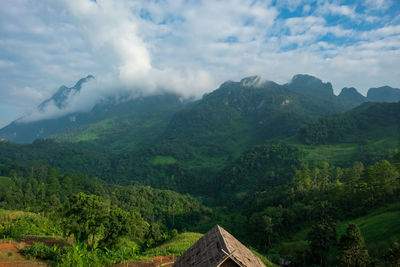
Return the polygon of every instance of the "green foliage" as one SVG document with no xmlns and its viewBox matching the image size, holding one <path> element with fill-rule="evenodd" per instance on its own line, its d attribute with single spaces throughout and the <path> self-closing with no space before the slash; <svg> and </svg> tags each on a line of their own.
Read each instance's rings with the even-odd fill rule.
<svg viewBox="0 0 400 267">
<path fill-rule="evenodd" d="M 383 261 L 386 267 L 387 266 L 394 267 L 400 265 L 400 239 L 397 241 L 393 241 L 389 248 L 388 249 L 383 255 Z"/>
<path fill-rule="evenodd" d="M 339 260 L 339 264 L 342 266 L 358 266 L 362 267 L 368 265 L 369 259 L 368 251 L 364 249 L 364 240 L 361 235 L 360 230 L 356 224 L 349 224 L 346 230 L 346 234 L 341 236 L 339 246 L 340 251 Z"/>
<path fill-rule="evenodd" d="M 267 144 L 256 146 L 244 153 L 232 164 L 219 173 L 216 179 L 216 183 L 215 195 L 225 203 L 236 204 L 241 202 L 250 195 L 258 191 L 264 190 L 276 186 L 286 184 L 291 180 L 297 169 L 301 164 L 301 151 L 294 147 L 282 143 L 276 144 Z"/>
<path fill-rule="evenodd" d="M 126 211 L 129 211 L 134 216 L 136 221 L 141 223 L 136 224 L 136 228 L 135 233 L 139 239 L 143 238 L 147 231 L 147 227 L 143 220 L 153 223 L 159 223 L 169 230 L 175 228 L 179 230 L 195 225 L 198 221 L 203 220 L 211 214 L 211 210 L 203 205 L 199 200 L 188 195 L 182 195 L 172 191 L 153 189 L 149 187 L 139 186 L 127 186 L 109 185 L 97 179 L 90 179 L 87 175 L 67 173 L 63 174 L 58 170 L 41 165 L 37 166 L 33 165 L 29 165 L 24 168 L 29 169 L 28 173 L 21 172 L 20 176 L 10 179 L 14 186 L 7 188 L 0 188 L 0 207 L 16 209 L 26 209 L 34 211 L 45 211 L 48 215 L 57 213 L 61 210 L 62 204 L 66 202 L 71 196 L 80 192 L 97 195 L 101 197 L 112 205 L 116 205 Z"/>
<path fill-rule="evenodd" d="M 73 196 L 72 197 L 64 209 L 65 211 L 64 217 L 66 221 L 63 222 L 65 231 L 67 235 L 73 235 L 77 241 L 83 243 L 87 243 L 90 237 L 92 237 L 92 241 L 94 241 L 96 235 L 100 234 L 103 228 L 107 214 L 107 207 L 103 203 L 101 199 L 97 196 L 91 195 L 87 195 L 83 193 L 78 194 Z"/>
<path fill-rule="evenodd" d="M 22 250 L 22 254 L 26 256 L 28 259 L 33 258 L 47 261 L 51 263 L 54 263 L 58 266 L 108 266 L 125 261 L 137 259 L 137 249 L 133 246 L 116 249 L 112 249 L 104 248 L 102 249 L 90 247 L 85 243 L 76 242 L 71 246 L 67 246 L 59 247 L 55 244 L 52 248 L 41 242 L 37 242 L 32 245 Z"/>
<path fill-rule="evenodd" d="M 330 251 L 332 247 L 336 245 L 336 223 L 327 217 L 323 216 L 325 217 L 320 218 L 317 223 L 313 225 L 311 231 L 308 233 L 307 238 L 310 243 L 309 244 L 311 253 L 310 257 L 309 262 L 318 264 L 321 266 L 326 266 L 328 261 L 328 256 Z"/>
<path fill-rule="evenodd" d="M 18 238 L 32 236 L 48 236 L 58 232 L 58 229 L 55 223 L 47 218 L 37 214 L 22 212 L 14 211 L 10 211 L 0 210 L 0 238 Z"/>
<path fill-rule="evenodd" d="M 103 226 L 103 237 L 100 241 L 100 246 L 106 248 L 114 248 L 118 244 L 121 237 L 128 235 L 129 233 L 133 234 L 131 229 L 135 229 L 136 222 L 134 217 L 128 212 L 122 210 L 115 206 L 107 207 L 106 213 L 106 217 Z"/>
<path fill-rule="evenodd" d="M 11 185 L 12 185 L 12 183 L 11 178 L 2 176 L 0 176 L 0 187 L 7 187 Z"/>
<path fill-rule="evenodd" d="M 118 243 L 120 238 L 128 234 L 136 223 L 130 213 L 122 210 L 103 201 L 100 197 L 93 195 L 87 195 L 83 193 L 80 193 L 71 197 L 65 207 L 65 212 L 63 216 L 63 227 L 66 234 L 74 236 L 76 241 L 80 243 L 88 243 L 89 237 L 93 247 L 95 247 L 97 242 L 102 248 L 113 248 Z"/>
<path fill-rule="evenodd" d="M 59 248 L 55 245 L 52 247 L 50 247 L 45 244 L 41 242 L 37 242 L 32 245 L 22 250 L 22 254 L 26 256 L 28 259 L 31 258 L 35 258 L 43 260 L 47 260 L 56 261 L 59 254 Z"/>
</svg>

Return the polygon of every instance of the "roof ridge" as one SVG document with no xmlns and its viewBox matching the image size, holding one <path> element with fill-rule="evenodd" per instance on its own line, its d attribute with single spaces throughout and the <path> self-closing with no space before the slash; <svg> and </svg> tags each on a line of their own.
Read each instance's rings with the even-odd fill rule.
<svg viewBox="0 0 400 267">
<path fill-rule="evenodd" d="M 216 226 L 219 232 L 223 242 L 224 247 L 225 246 L 228 251 L 225 251 L 230 254 L 231 253 L 233 252 L 229 251 L 229 248 L 228 248 L 226 239 L 223 233 L 224 230 L 226 233 L 226 230 L 219 225 L 217 224 Z"/>
</svg>

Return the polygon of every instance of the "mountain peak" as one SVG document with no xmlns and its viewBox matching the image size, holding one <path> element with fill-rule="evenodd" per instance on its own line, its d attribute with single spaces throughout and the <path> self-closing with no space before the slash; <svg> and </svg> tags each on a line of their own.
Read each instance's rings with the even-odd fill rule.
<svg viewBox="0 0 400 267">
<path fill-rule="evenodd" d="M 286 85 L 290 90 L 302 93 L 310 94 L 310 95 L 322 97 L 329 97 L 334 96 L 332 86 L 330 82 L 325 83 L 321 80 L 313 76 L 306 74 L 298 74 L 293 76 L 292 80 Z"/>
<path fill-rule="evenodd" d="M 395 102 L 400 101 L 400 89 L 396 88 L 393 88 L 389 86 L 381 86 L 383 87 L 374 88 L 370 88 L 367 94 L 367 97 L 369 101 L 378 102 Z"/>
<path fill-rule="evenodd" d="M 95 79 L 96 78 L 92 75 L 90 73 L 87 77 L 83 78 L 82 78 L 75 84 L 73 88 L 74 88 L 79 91 L 81 88 L 82 84 L 88 82 L 90 80 Z"/>
<path fill-rule="evenodd" d="M 350 102 L 352 102 L 356 104 L 360 104 L 367 101 L 367 98 L 359 93 L 354 87 L 346 87 L 342 89 L 341 92 L 338 97 L 339 97 Z"/>
<path fill-rule="evenodd" d="M 260 84 L 261 78 L 260 76 L 256 75 L 255 76 L 251 76 L 243 78 L 240 82 L 241 85 L 245 87 L 256 86 Z"/>
<path fill-rule="evenodd" d="M 56 106 L 60 109 L 64 108 L 66 107 L 68 98 L 72 95 L 80 91 L 82 87 L 83 84 L 95 78 L 93 75 L 89 75 L 86 77 L 82 78 L 72 87 L 67 87 L 64 85 L 60 87 L 54 95 L 50 98 L 42 102 L 38 107 L 39 110 L 43 111 L 48 104 L 53 101 Z"/>
</svg>

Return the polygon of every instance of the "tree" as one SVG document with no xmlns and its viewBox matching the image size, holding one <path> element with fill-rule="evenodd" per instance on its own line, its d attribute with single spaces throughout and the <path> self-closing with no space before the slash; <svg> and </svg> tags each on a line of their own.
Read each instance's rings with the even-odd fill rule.
<svg viewBox="0 0 400 267">
<path fill-rule="evenodd" d="M 311 257 L 310 262 L 319 264 L 322 266 L 326 266 L 330 250 L 336 243 L 336 221 L 333 216 L 335 212 L 333 208 L 329 202 L 324 201 L 317 204 L 314 208 L 314 216 L 316 216 L 316 223 L 312 227 L 311 231 L 307 234 L 307 239 L 310 243 Z M 316 260 L 318 257 L 319 261 L 317 263 Z"/>
<path fill-rule="evenodd" d="M 102 227 L 105 222 L 108 211 L 105 206 L 102 202 L 100 197 L 93 195 L 87 195 L 83 193 L 78 193 L 80 194 L 73 195 L 67 204 L 65 208 L 64 221 L 64 230 L 67 235 L 73 235 L 76 241 L 81 242 L 88 242 L 90 236 L 92 238 L 92 243 L 93 245 L 94 238 L 102 229 Z"/>
<path fill-rule="evenodd" d="M 134 218 L 131 213 L 124 211 L 116 206 L 103 201 L 100 197 L 93 195 L 87 195 L 83 193 L 80 193 L 72 196 L 66 208 L 64 224 L 65 231 L 68 235 L 73 234 L 77 242 L 87 243 L 90 239 L 92 246 L 97 239 L 101 248 L 111 248 L 115 246 L 121 237 L 128 234 L 135 223 Z"/>
<path fill-rule="evenodd" d="M 369 260 L 368 251 L 364 249 L 364 240 L 361 234 L 358 226 L 354 224 L 349 224 L 346 230 L 346 234 L 342 235 L 340 239 L 339 248 L 339 262 L 340 266 L 352 267 L 352 266 L 356 267 L 360 267 L 367 266 Z"/>
<path fill-rule="evenodd" d="M 131 224 L 133 226 L 133 219 L 130 213 L 122 210 L 115 206 L 111 206 L 109 212 L 106 217 L 104 224 L 104 230 L 103 237 L 100 242 L 100 247 L 106 247 L 111 248 L 115 246 L 118 242 L 121 237 L 129 233 Z"/>
<path fill-rule="evenodd" d="M 310 262 L 314 263 L 318 257 L 320 266 L 326 266 L 329 253 L 330 249 L 336 244 L 336 231 L 335 224 L 331 222 L 325 221 L 320 221 L 312 226 L 312 230 L 308 233 L 307 238 L 310 242 L 311 256 Z"/>
<path fill-rule="evenodd" d="M 394 241 L 391 245 L 387 251 L 383 256 L 386 266 L 394 267 L 396 266 L 400 266 L 400 243 L 396 241 Z"/>
</svg>

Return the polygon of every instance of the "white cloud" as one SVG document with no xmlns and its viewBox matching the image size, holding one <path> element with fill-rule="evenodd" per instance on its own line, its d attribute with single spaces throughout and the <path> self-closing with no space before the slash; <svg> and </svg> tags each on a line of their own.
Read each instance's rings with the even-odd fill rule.
<svg viewBox="0 0 400 267">
<path fill-rule="evenodd" d="M 317 8 L 317 9 L 315 13 L 317 14 L 328 15 L 328 14 L 345 16 L 350 18 L 351 19 L 358 19 L 360 16 L 356 13 L 355 8 L 356 10 L 356 6 L 342 5 L 325 1 Z"/>
<path fill-rule="evenodd" d="M 16 89 L 11 92 L 12 95 L 17 97 L 20 99 L 26 99 L 25 101 L 37 103 L 42 100 L 46 97 L 43 92 L 31 87 L 24 87 L 21 89 Z"/>
<path fill-rule="evenodd" d="M 363 3 L 363 5 L 369 9 L 374 10 L 379 10 L 384 11 L 391 7 L 393 3 L 393 1 L 391 0 L 364 0 Z"/>
<path fill-rule="evenodd" d="M 400 34 L 400 25 L 390 25 L 388 26 L 384 26 L 384 27 L 368 31 L 362 33 L 361 36 L 364 39 L 370 40 L 371 39 L 377 39 L 386 38 L 392 36 L 399 36 Z"/>
<path fill-rule="evenodd" d="M 284 24 L 287 29 L 289 29 L 289 34 L 281 36 L 282 45 L 286 46 L 294 44 L 300 47 L 316 42 L 320 38 L 330 33 L 338 37 L 349 37 L 353 35 L 353 31 L 348 29 L 344 29 L 339 26 L 328 26 L 324 18 L 320 17 L 312 16 L 308 16 L 304 17 L 296 17 L 290 18 L 284 21 Z"/>
</svg>

